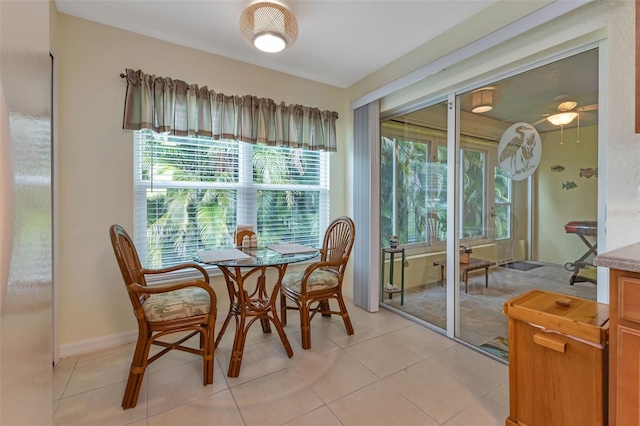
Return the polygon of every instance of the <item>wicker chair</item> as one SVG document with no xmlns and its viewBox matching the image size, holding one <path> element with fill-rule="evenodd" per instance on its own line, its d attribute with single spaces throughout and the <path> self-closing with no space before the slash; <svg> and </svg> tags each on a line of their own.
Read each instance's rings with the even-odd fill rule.
<svg viewBox="0 0 640 426">
<path fill-rule="evenodd" d="M 354 334 L 354 330 L 350 320 L 342 294 L 342 283 L 344 274 L 355 239 L 355 224 L 349 217 L 339 217 L 331 223 L 325 234 L 320 261 L 308 266 L 304 271 L 287 273 L 283 279 L 281 287 L 281 323 L 286 326 L 287 310 L 296 310 L 300 311 L 300 317 L 303 349 L 309 349 L 311 345 L 310 321 L 318 312 L 325 316 L 338 315 L 342 316 L 348 336 Z M 339 311 L 331 311 L 329 299 L 336 299 L 339 307 Z M 292 306 L 287 305 L 287 298 L 296 304 Z"/>
<path fill-rule="evenodd" d="M 203 356 L 203 385 L 213 384 L 214 350 L 214 334 L 216 314 L 216 296 L 209 284 L 209 277 L 204 268 L 194 263 L 188 263 L 160 269 L 148 269 L 142 268 L 135 246 L 124 229 L 118 225 L 112 225 L 110 229 L 111 243 L 129 295 L 138 324 L 138 337 L 122 404 L 123 409 L 135 407 L 145 371 L 147 366 L 171 350 L 175 349 Z M 148 287 L 145 279 L 146 275 L 161 274 L 191 268 L 201 271 L 204 280 L 191 280 Z M 182 335 L 177 341 L 169 343 L 157 339 L 177 332 L 190 332 L 186 336 Z M 200 334 L 199 349 L 181 345 L 196 334 Z M 165 348 L 149 358 L 150 345 L 157 345 Z"/>
</svg>

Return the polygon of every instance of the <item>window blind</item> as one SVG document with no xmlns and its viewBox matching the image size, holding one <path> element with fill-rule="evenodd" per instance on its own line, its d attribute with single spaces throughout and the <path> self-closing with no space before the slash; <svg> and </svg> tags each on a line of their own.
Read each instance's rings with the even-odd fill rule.
<svg viewBox="0 0 640 426">
<path fill-rule="evenodd" d="M 329 220 L 329 153 L 282 147 L 249 144 L 231 140 L 220 140 L 164 135 L 145 130 L 134 132 L 134 237 L 143 264 L 154 269 L 193 260 L 198 250 L 225 247 L 234 245 L 234 233 L 237 224 L 252 224 L 261 244 L 294 242 L 319 247 Z"/>
</svg>

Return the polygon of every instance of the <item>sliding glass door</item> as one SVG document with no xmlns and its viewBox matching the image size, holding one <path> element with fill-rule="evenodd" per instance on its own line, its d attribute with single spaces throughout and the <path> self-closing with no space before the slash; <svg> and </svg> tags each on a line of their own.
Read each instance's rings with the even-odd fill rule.
<svg viewBox="0 0 640 426">
<path fill-rule="evenodd" d="M 506 359 L 508 352 L 507 318 L 501 312 L 505 301 L 532 289 L 539 289 L 596 300 L 597 279 L 592 262 L 597 226 L 598 108 L 598 50 L 592 49 L 540 66 L 501 80 L 451 94 L 449 103 L 441 102 L 384 120 L 381 124 L 381 248 L 388 248 L 390 236 L 397 236 L 399 253 L 404 252 L 405 263 L 398 254 L 394 258 L 393 279 L 389 275 L 391 263 L 387 255 L 381 302 L 388 307 L 407 313 L 495 356 Z M 454 181 L 456 189 L 455 200 L 448 200 L 447 190 Z M 448 248 L 447 239 L 457 243 Z M 447 155 L 455 147 L 457 155 Z"/>
<path fill-rule="evenodd" d="M 434 266 L 434 262 L 444 262 L 446 258 L 447 220 L 447 110 L 445 102 L 439 102 L 399 120 L 391 119 L 381 123 L 381 219 L 381 248 L 390 249 L 390 237 L 396 237 L 400 248 L 408 260 L 402 263 L 402 253 L 384 253 L 384 274 L 382 281 L 382 303 L 402 310 L 441 329 L 446 329 L 446 289 L 440 267 Z"/>
</svg>

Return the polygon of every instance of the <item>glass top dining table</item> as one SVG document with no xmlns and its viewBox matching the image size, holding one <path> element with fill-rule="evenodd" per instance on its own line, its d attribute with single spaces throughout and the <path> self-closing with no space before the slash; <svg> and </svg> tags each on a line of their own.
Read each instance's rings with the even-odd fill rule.
<svg viewBox="0 0 640 426">
<path fill-rule="evenodd" d="M 319 255 L 319 250 L 302 253 L 283 254 L 269 248 L 264 246 L 256 248 L 236 248 L 250 257 L 246 258 L 208 262 L 217 266 L 232 267 L 264 267 L 289 264 L 301 262 L 309 260 Z"/>
<path fill-rule="evenodd" d="M 251 325 L 259 319 L 264 333 L 271 333 L 271 323 L 276 329 L 288 357 L 293 356 L 293 351 L 278 316 L 275 303 L 288 265 L 312 259 L 321 252 L 316 249 L 303 253 L 282 254 L 267 247 L 237 249 L 241 251 L 243 257 L 229 260 L 212 260 L 208 262 L 217 266 L 224 275 L 230 300 L 229 312 L 217 337 L 215 343 L 216 349 L 232 317 L 235 319 L 236 330 L 227 375 L 231 377 L 238 377 L 240 369 L 247 334 Z M 277 275 L 270 291 L 267 287 L 267 270 L 275 271 Z M 250 282 L 256 284 L 250 289 L 245 288 L 245 283 L 248 288 Z M 248 281 L 250 277 L 254 279 Z"/>
</svg>

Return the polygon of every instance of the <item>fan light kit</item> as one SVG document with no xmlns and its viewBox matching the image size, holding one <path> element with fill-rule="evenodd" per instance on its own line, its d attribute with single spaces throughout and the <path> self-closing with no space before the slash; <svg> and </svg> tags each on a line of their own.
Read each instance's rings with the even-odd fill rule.
<svg viewBox="0 0 640 426">
<path fill-rule="evenodd" d="M 298 35 L 298 31 L 297 20 L 291 11 L 286 7 L 278 3 L 267 1 L 259 1 L 251 4 L 242 12 L 239 23 L 241 32 L 244 39 L 251 45 L 264 52 L 271 53 L 279 52 L 294 44 Z"/>
<path fill-rule="evenodd" d="M 578 118 L 576 135 L 577 135 L 576 143 L 579 143 L 580 119 L 579 113 L 571 110 L 577 107 L 577 102 L 573 101 L 566 101 L 565 99 L 569 98 L 569 95 L 560 95 L 555 98 L 556 101 L 565 100 L 557 106 L 557 113 L 548 116 L 546 119 L 552 124 L 560 127 L 560 144 L 563 145 L 563 130 L 564 126 L 570 124 L 574 119 Z"/>
<path fill-rule="evenodd" d="M 562 126 L 566 125 L 570 123 L 578 116 L 578 112 L 563 112 L 547 116 L 547 120 L 554 125 L 558 126 Z"/>
<path fill-rule="evenodd" d="M 577 106 L 577 102 L 573 101 L 566 101 L 561 103 L 560 103 L 557 108 L 558 112 L 559 111 L 565 112 L 570 111 L 576 107 Z"/>
</svg>

